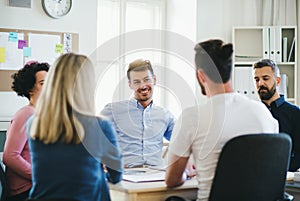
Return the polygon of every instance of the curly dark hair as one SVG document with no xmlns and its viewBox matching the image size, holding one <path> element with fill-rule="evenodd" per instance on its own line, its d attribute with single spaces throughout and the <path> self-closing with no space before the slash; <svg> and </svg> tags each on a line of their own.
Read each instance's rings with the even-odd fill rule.
<svg viewBox="0 0 300 201">
<path fill-rule="evenodd" d="M 27 63 L 23 68 L 19 70 L 11 76 L 14 81 L 12 82 L 12 86 L 11 88 L 20 96 L 24 97 L 24 96 L 30 100 L 30 96 L 29 94 L 30 90 L 32 90 L 35 84 L 36 80 L 36 73 L 40 71 L 44 71 L 48 72 L 49 68 L 49 64 L 48 63 L 44 63 L 32 62 L 31 63 Z"/>
</svg>

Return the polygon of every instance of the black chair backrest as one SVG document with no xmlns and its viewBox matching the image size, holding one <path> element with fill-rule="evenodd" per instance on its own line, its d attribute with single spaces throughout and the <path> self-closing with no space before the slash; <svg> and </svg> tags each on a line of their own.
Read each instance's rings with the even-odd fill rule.
<svg viewBox="0 0 300 201">
<path fill-rule="evenodd" d="M 2 161 L 0 161 L 0 201 L 6 201 L 8 189 L 6 181 L 6 178 L 3 166 Z"/>
<path fill-rule="evenodd" d="M 210 194 L 209 201 L 241 200 L 246 201 L 267 201 L 282 199 L 284 194 L 286 178 L 286 174 L 288 170 L 291 147 L 291 140 L 288 134 L 281 133 L 279 134 L 252 134 L 235 137 L 226 143 L 221 152 L 217 166 Z"/>
<path fill-rule="evenodd" d="M 69 199 L 41 199 L 43 198 L 39 199 L 30 199 L 30 198 L 25 201 L 77 201 L 79 200 Z"/>
</svg>

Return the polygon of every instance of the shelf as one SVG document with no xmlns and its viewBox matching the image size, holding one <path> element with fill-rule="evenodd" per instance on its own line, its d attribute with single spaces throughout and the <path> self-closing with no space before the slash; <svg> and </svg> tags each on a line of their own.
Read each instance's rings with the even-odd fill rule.
<svg viewBox="0 0 300 201">
<path fill-rule="evenodd" d="M 257 61 L 236 61 L 235 60 L 234 65 L 252 65 Z M 295 62 L 281 62 L 277 63 L 278 66 L 285 65 L 291 65 L 291 66 L 295 65 Z"/>
<path fill-rule="evenodd" d="M 285 99 L 289 102 L 295 102 L 295 98 L 287 98 Z"/>
<path fill-rule="evenodd" d="M 235 61 L 237 62 L 234 62 L 235 67 L 236 65 L 247 66 L 252 66 L 255 62 L 256 61 L 251 62 L 253 61 L 249 62 L 251 61 L 242 61 L 244 62 L 240 61 Z"/>
<path fill-rule="evenodd" d="M 280 62 L 278 63 L 276 64 L 278 65 L 295 65 L 295 62 Z"/>
<path fill-rule="evenodd" d="M 253 64 L 258 61 L 264 58 L 269 58 L 276 62 L 280 70 L 280 74 L 285 74 L 287 77 L 287 82 L 286 86 L 287 95 L 286 100 L 295 104 L 297 104 L 298 99 L 297 74 L 298 76 L 297 67 L 297 26 L 291 26 L 246 26 L 244 27 L 233 27 L 232 37 L 234 48 L 233 73 L 234 89 L 241 91 L 245 91 L 248 97 L 253 98 L 255 97 L 250 94 L 253 90 Z M 286 56 L 288 56 L 292 50 L 290 62 L 283 62 Z M 283 47 L 285 47 L 285 51 L 283 55 Z"/>
</svg>

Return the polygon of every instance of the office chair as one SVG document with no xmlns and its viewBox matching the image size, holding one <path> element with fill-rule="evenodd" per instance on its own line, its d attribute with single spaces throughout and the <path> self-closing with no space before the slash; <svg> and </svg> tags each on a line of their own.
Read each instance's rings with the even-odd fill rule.
<svg viewBox="0 0 300 201">
<path fill-rule="evenodd" d="M 289 136 L 283 132 L 279 134 L 252 134 L 235 137 L 227 142 L 223 148 L 220 154 L 209 198 L 209 201 L 227 201 L 231 200 L 254 201 L 274 201 L 293 200 L 293 196 L 285 193 L 285 189 L 286 175 L 288 170 L 291 147 L 291 140 Z"/>
<path fill-rule="evenodd" d="M 175 196 L 171 196 L 169 197 L 164 201 L 185 201 L 187 200 L 181 197 L 177 196 L 173 195 Z"/>
<path fill-rule="evenodd" d="M 41 199 L 43 198 L 37 199 L 30 198 L 25 201 L 77 201 L 79 200 L 69 199 Z"/>
<path fill-rule="evenodd" d="M 7 193 L 8 189 L 6 179 L 5 173 L 3 167 L 1 159 L 0 161 L 0 201 L 5 201 L 7 197 Z"/>
</svg>

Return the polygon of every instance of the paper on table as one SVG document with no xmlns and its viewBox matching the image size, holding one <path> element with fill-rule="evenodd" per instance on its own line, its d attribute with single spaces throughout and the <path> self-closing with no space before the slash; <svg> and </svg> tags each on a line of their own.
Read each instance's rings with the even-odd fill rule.
<svg viewBox="0 0 300 201">
<path fill-rule="evenodd" d="M 294 172 L 287 172 L 287 175 L 286 180 L 289 181 L 293 181 L 294 179 Z"/>
<path fill-rule="evenodd" d="M 132 182 L 149 182 L 160 181 L 164 181 L 165 179 L 165 171 L 155 171 L 151 170 L 153 171 L 148 171 L 143 173 L 131 174 L 124 174 L 123 176 L 123 180 L 129 181 Z"/>
</svg>

